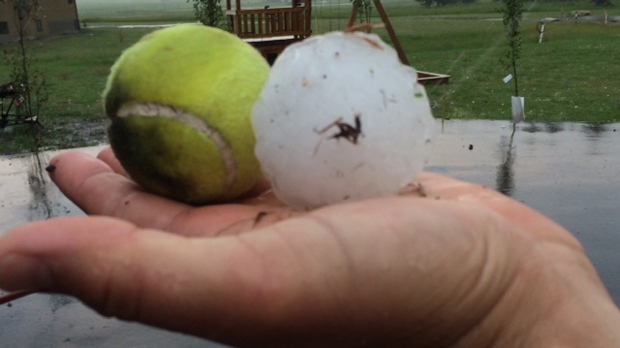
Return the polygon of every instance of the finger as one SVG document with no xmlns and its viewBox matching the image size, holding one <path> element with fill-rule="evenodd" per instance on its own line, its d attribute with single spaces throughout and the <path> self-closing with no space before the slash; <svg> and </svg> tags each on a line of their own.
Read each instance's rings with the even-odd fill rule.
<svg viewBox="0 0 620 348">
<path fill-rule="evenodd" d="M 120 162 L 116 157 L 111 148 L 112 147 L 105 147 L 97 156 L 97 158 L 105 163 L 115 172 L 129 178 L 128 174 L 123 167 Z"/>
<path fill-rule="evenodd" d="M 197 239 L 188 239 L 152 230 L 141 230 L 129 223 L 114 219 L 98 217 L 51 220 L 26 226 L 5 237 L 0 244 L 0 287 L 10 290 L 25 289 L 72 294 L 103 314 L 145 323 L 179 331 L 204 334 L 204 327 L 216 328 L 220 319 L 225 320 L 232 315 L 239 293 L 249 289 L 239 287 L 238 273 L 248 276 L 249 272 L 257 271 L 253 278 L 263 273 L 256 270 L 256 259 L 248 261 L 236 243 L 219 243 L 219 239 L 213 239 L 213 243 L 204 244 Z"/>
<path fill-rule="evenodd" d="M 412 191 L 419 195 L 432 199 L 456 201 L 464 205 L 480 205 L 503 216 L 525 233 L 537 238 L 555 241 L 560 241 L 577 249 L 583 250 L 577 239 L 552 220 L 536 211 L 494 190 L 484 186 L 470 183 L 451 178 L 439 174 L 424 172 L 416 181 L 408 193 Z"/>
<path fill-rule="evenodd" d="M 261 208 L 238 204 L 216 205 L 197 208 L 145 192 L 131 180 L 117 173 L 107 164 L 80 151 L 66 151 L 53 158 L 50 163 L 55 168 L 50 174 L 51 178 L 65 195 L 87 213 L 93 215 L 103 215 L 117 217 L 134 223 L 142 227 L 159 229 L 192 236 L 214 234 L 241 220 L 253 219 Z M 109 155 L 103 155 L 109 160 Z"/>
</svg>

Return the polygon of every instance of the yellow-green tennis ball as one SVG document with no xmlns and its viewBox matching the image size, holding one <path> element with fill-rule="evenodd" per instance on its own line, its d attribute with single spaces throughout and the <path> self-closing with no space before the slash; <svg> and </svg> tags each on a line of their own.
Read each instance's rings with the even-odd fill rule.
<svg viewBox="0 0 620 348">
<path fill-rule="evenodd" d="M 216 28 L 197 25 L 182 25 L 154 31 L 147 35 L 123 53 L 112 68 L 104 94 L 105 112 L 111 121 L 108 128 L 108 136 L 113 151 L 132 179 L 150 192 L 194 205 L 224 202 L 238 197 L 253 187 L 261 176 L 260 166 L 254 154 L 255 139 L 250 120 L 251 110 L 269 74 L 269 66 L 259 52 L 236 36 Z"/>
</svg>

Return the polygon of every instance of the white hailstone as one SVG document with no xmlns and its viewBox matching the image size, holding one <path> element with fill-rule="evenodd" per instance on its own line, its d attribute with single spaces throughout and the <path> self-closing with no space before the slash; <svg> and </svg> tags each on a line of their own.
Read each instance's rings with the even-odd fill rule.
<svg viewBox="0 0 620 348">
<path fill-rule="evenodd" d="M 264 173 L 279 198 L 296 209 L 310 209 L 339 202 L 395 195 L 421 173 L 430 153 L 430 145 L 434 130 L 434 121 L 424 87 L 418 83 L 416 70 L 400 62 L 395 50 L 386 44 L 376 35 L 357 32 L 337 32 L 321 36 L 316 36 L 288 47 L 278 58 L 273 66 L 268 80 L 253 110 L 252 121 L 257 140 L 256 153 Z"/>
</svg>

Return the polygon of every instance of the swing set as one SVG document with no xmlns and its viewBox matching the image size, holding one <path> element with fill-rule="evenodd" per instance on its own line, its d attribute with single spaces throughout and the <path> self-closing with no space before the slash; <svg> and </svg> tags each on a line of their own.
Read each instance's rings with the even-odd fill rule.
<svg viewBox="0 0 620 348">
<path fill-rule="evenodd" d="M 266 5 L 262 8 L 242 9 L 240 0 L 234 0 L 234 9 L 232 0 L 226 0 L 226 14 L 228 22 L 234 34 L 251 44 L 272 64 L 277 56 L 289 45 L 307 38 L 312 35 L 311 20 L 312 9 L 311 0 L 291 0 L 290 6 L 274 8 Z M 372 0 L 388 33 L 402 63 L 407 65 L 411 65 L 397 36 L 380 0 Z M 418 82 L 424 85 L 442 85 L 446 86 L 449 82 L 450 76 L 441 74 L 422 71 L 418 71 Z M 358 13 L 357 7 L 353 5 L 347 28 L 353 27 Z"/>
<path fill-rule="evenodd" d="M 373 0 L 374 5 L 377 10 L 395 48 L 402 63 L 411 67 L 410 61 L 408 59 L 395 31 L 380 0 Z M 417 70 L 418 82 L 424 85 L 447 85 L 451 76 L 442 74 L 421 71 Z M 357 7 L 353 6 L 347 26 L 349 28 L 354 26 L 358 11 Z"/>
</svg>

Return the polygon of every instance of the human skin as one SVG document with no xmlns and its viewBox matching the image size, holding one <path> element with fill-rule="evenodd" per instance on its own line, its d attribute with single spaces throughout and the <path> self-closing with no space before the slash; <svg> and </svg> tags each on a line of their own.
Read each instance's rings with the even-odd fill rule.
<svg viewBox="0 0 620 348">
<path fill-rule="evenodd" d="M 73 295 L 102 314 L 182 332 L 238 346 L 301 346 L 516 347 L 620 347 L 620 314 L 577 240 L 559 225 L 531 209 L 488 188 L 425 172 L 401 196 L 334 205 L 308 212 L 293 212 L 275 199 L 263 184 L 242 202 L 195 208 L 145 193 L 128 178 L 108 148 L 95 158 L 76 151 L 67 151 L 51 160 L 50 175 L 61 191 L 91 216 L 55 219 L 26 225 L 0 239 L 0 287 L 7 290 L 25 289 Z"/>
</svg>

